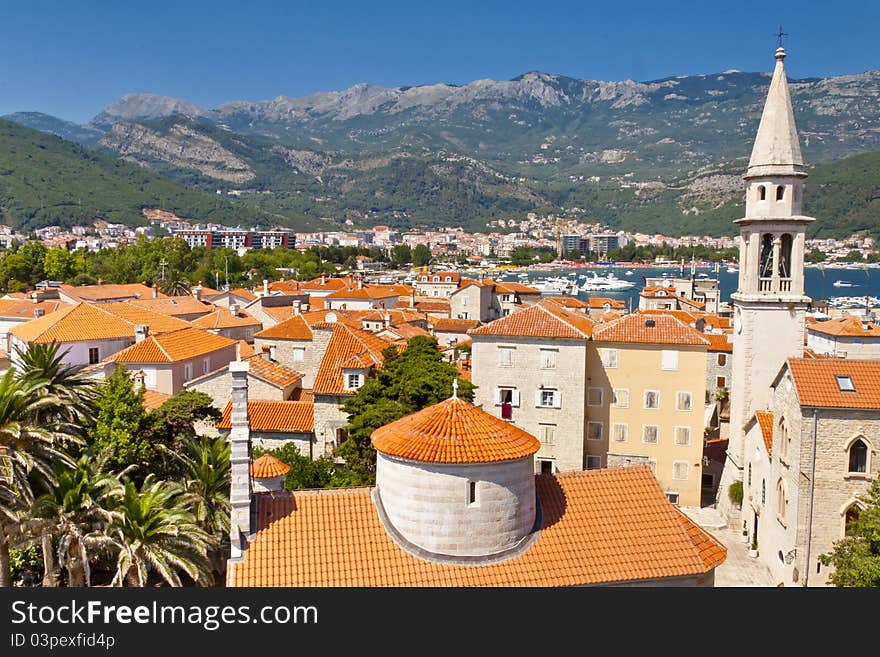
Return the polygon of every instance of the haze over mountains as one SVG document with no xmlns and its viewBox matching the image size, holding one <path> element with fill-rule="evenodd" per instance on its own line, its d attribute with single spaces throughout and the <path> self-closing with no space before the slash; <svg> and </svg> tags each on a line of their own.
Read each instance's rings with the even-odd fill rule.
<svg viewBox="0 0 880 657">
<path fill-rule="evenodd" d="M 461 86 L 442 84 L 393 88 L 360 84 L 343 91 L 261 101 L 240 100 L 207 109 L 187 100 L 132 93 L 111 104 L 83 127 L 35 112 L 20 112 L 5 118 L 115 155 L 200 190 L 236 193 L 235 202 L 249 204 L 292 226 L 349 218 L 357 224 L 462 225 L 479 230 L 487 219 L 539 209 L 580 208 L 585 217 L 624 227 L 638 226 L 671 234 L 731 232 L 741 204 L 743 173 L 769 82 L 769 74 L 728 71 L 719 74 L 675 77 L 649 82 L 602 82 L 531 72 L 508 81 L 480 80 Z M 790 86 L 805 157 L 812 165 L 831 163 L 860 153 L 880 150 L 880 71 L 792 81 Z M 838 212 L 859 213 L 874 201 L 869 193 Z M 842 223 L 839 217 L 821 217 L 814 231 Z M 876 182 L 867 171 L 865 184 Z"/>
</svg>

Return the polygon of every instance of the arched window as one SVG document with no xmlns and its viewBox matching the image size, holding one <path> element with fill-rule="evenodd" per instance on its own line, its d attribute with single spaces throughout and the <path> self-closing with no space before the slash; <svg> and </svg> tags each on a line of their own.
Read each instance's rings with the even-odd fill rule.
<svg viewBox="0 0 880 657">
<path fill-rule="evenodd" d="M 858 520 L 861 509 L 858 505 L 854 504 L 848 508 L 845 513 L 844 523 L 844 532 L 846 536 L 850 535 L 854 528 L 854 523 Z"/>
<path fill-rule="evenodd" d="M 772 276 L 773 256 L 773 239 L 771 234 L 767 233 L 761 237 L 761 248 L 760 261 L 759 276 L 763 278 L 768 278 Z"/>
<path fill-rule="evenodd" d="M 762 200 L 760 201 L 766 200 L 766 190 L 765 186 L 761 185 L 758 188 L 758 200 Z"/>
<path fill-rule="evenodd" d="M 779 454 L 780 458 L 786 458 L 788 454 L 790 438 L 787 424 L 784 417 L 780 417 L 779 426 Z"/>
<path fill-rule="evenodd" d="M 766 481 L 762 479 L 761 494 L 761 501 L 762 505 L 765 504 L 766 500 Z"/>
<path fill-rule="evenodd" d="M 867 455 L 868 451 L 867 446 L 861 438 L 857 438 L 850 446 L 848 456 L 848 472 L 853 473 L 867 473 Z"/>
<path fill-rule="evenodd" d="M 793 238 L 791 234 L 782 234 L 781 240 L 781 244 L 779 266 L 779 278 L 789 278 L 791 275 L 791 259 Z"/>
<path fill-rule="evenodd" d="M 777 484 L 776 490 L 777 494 L 777 515 L 780 520 L 785 521 L 787 510 L 787 500 L 783 481 L 781 478 Z"/>
<path fill-rule="evenodd" d="M 750 462 L 748 465 L 748 486 L 750 489 L 752 482 L 752 467 Z"/>
<path fill-rule="evenodd" d="M 776 189 L 776 200 L 779 201 L 783 200 L 784 196 L 784 190 L 785 190 L 784 186 L 777 186 Z"/>
</svg>

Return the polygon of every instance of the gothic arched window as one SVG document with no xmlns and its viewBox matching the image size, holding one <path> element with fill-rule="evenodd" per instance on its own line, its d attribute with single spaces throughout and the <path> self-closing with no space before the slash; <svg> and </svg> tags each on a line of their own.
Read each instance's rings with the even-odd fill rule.
<svg viewBox="0 0 880 657">
<path fill-rule="evenodd" d="M 784 196 L 784 190 L 785 190 L 784 186 L 777 186 L 776 189 L 776 200 L 779 201 L 783 200 Z"/>
<path fill-rule="evenodd" d="M 787 278 L 791 277 L 791 260 L 793 239 L 791 234 L 786 233 L 782 235 L 781 244 L 779 266 L 779 278 Z"/>
<path fill-rule="evenodd" d="M 863 440 L 859 438 L 853 442 L 849 449 L 848 462 L 848 472 L 853 473 L 866 473 L 867 469 L 867 446 Z"/>
<path fill-rule="evenodd" d="M 766 198 L 766 190 L 765 186 L 762 185 L 758 187 L 758 200 L 765 200 Z"/>
<path fill-rule="evenodd" d="M 846 510 L 844 520 L 844 535 L 850 535 L 854 528 L 854 524 L 858 519 L 861 510 L 857 504 L 854 504 Z"/>
<path fill-rule="evenodd" d="M 785 488 L 782 479 L 780 479 L 777 484 L 776 490 L 777 494 L 777 515 L 780 520 L 785 521 L 787 512 L 787 502 Z"/>
<path fill-rule="evenodd" d="M 762 236 L 761 241 L 760 266 L 759 271 L 759 277 L 764 278 L 768 278 L 772 276 L 773 257 L 773 239 L 771 234 L 767 233 Z"/>
</svg>

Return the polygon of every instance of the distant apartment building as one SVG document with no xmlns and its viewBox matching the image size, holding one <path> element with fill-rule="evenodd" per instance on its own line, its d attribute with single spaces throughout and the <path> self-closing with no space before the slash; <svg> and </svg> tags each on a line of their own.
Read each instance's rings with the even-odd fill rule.
<svg viewBox="0 0 880 657">
<path fill-rule="evenodd" d="M 460 274 L 456 272 L 440 271 L 430 273 L 423 273 L 416 276 L 413 285 L 417 294 L 421 296 L 448 298 L 459 286 L 461 279 Z"/>
<path fill-rule="evenodd" d="M 699 277 L 693 276 L 689 278 L 672 278 L 654 277 L 646 279 L 644 288 L 640 294 L 640 309 L 700 310 L 711 313 L 717 313 L 720 309 L 720 293 L 717 280 L 704 276 Z"/>
<path fill-rule="evenodd" d="M 806 324 L 807 340 L 807 348 L 817 354 L 853 359 L 880 359 L 880 326 L 866 317 L 850 316 L 846 316 L 838 318 Z"/>
<path fill-rule="evenodd" d="M 262 249 L 272 249 L 278 247 L 293 249 L 296 245 L 296 238 L 290 230 L 282 229 L 264 230 L 254 229 L 228 228 L 220 226 L 210 226 L 204 227 L 196 226 L 191 228 L 180 229 L 172 231 L 172 236 L 182 238 L 192 247 L 200 246 L 210 249 L 220 248 L 239 249 L 243 248 Z"/>
<path fill-rule="evenodd" d="M 589 247 L 590 251 L 598 255 L 599 259 L 605 259 L 610 251 L 612 251 L 620 247 L 620 239 L 618 235 L 613 233 L 602 233 L 589 236 Z"/>
</svg>

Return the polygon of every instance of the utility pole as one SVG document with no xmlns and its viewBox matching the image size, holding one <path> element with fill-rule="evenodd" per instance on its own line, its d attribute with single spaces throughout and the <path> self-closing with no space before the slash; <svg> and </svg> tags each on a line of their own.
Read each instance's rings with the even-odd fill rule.
<svg viewBox="0 0 880 657">
<path fill-rule="evenodd" d="M 226 291 L 230 290 L 229 289 L 228 265 L 228 256 L 224 256 L 225 266 L 225 279 Z"/>
</svg>

